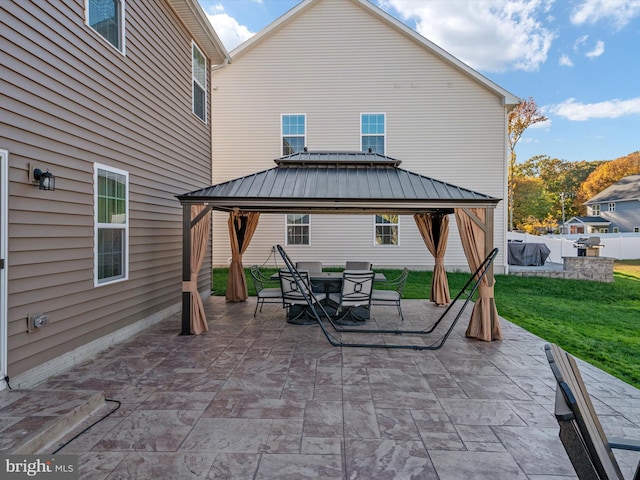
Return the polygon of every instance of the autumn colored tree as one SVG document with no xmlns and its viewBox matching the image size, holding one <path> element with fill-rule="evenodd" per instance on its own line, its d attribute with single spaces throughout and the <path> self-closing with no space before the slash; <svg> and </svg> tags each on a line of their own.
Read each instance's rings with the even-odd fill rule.
<svg viewBox="0 0 640 480">
<path fill-rule="evenodd" d="M 565 217 L 569 218 L 584 213 L 584 208 L 581 202 L 577 199 L 577 193 L 581 185 L 596 168 L 605 162 L 601 161 L 571 161 L 561 160 L 544 155 L 540 155 L 531 158 L 516 166 L 516 176 L 539 178 L 542 182 L 543 187 L 554 201 L 547 213 L 560 221 L 564 203 Z M 523 218 L 522 214 L 517 211 L 519 202 L 517 198 L 518 194 L 516 189 L 515 196 L 514 218 Z"/>
<path fill-rule="evenodd" d="M 520 101 L 518 105 L 508 113 L 508 129 L 509 151 L 508 176 L 508 199 L 509 221 L 509 229 L 513 230 L 513 213 L 515 184 L 516 164 L 516 154 L 515 149 L 516 145 L 521 138 L 526 128 L 536 123 L 546 121 L 547 117 L 540 112 L 533 98 L 529 97 Z"/>
<path fill-rule="evenodd" d="M 623 178 L 630 175 L 640 174 L 640 151 L 638 151 L 608 162 L 604 162 L 592 172 L 580 187 L 576 195 L 577 199 L 580 203 L 584 203 L 594 196 Z"/>
</svg>

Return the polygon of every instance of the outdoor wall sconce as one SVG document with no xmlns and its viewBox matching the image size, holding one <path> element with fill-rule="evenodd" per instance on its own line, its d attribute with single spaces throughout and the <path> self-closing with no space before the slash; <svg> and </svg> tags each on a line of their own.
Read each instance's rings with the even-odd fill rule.
<svg viewBox="0 0 640 480">
<path fill-rule="evenodd" d="M 40 190 L 55 190 L 55 176 L 47 169 L 45 172 L 42 168 L 30 165 L 29 164 L 30 175 L 30 179 L 32 183 L 37 183 Z"/>
</svg>

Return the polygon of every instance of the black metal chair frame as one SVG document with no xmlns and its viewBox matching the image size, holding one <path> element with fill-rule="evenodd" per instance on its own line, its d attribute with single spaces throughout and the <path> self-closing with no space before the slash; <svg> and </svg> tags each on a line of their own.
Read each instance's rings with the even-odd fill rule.
<svg viewBox="0 0 640 480">
<path fill-rule="evenodd" d="M 262 306 L 266 303 L 282 303 L 282 296 L 280 284 L 266 276 L 262 273 L 257 265 L 252 265 L 249 269 L 256 292 L 256 307 L 254 311 L 254 318 L 258 311 L 259 306 L 262 312 Z M 280 293 L 277 296 L 273 295 L 260 296 L 260 292 L 264 291 L 268 292 L 272 292 L 275 294 L 276 290 Z"/>
<path fill-rule="evenodd" d="M 374 289 L 372 293 L 371 305 L 394 305 L 397 307 L 401 320 L 404 321 L 403 313 L 401 307 L 401 302 L 404 290 L 409 273 L 409 269 L 405 267 L 400 275 L 393 279 L 376 283 L 382 286 L 393 287 L 390 289 L 375 289 L 376 284 L 374 282 Z M 398 295 L 398 299 L 386 298 L 376 298 L 376 292 L 388 292 L 394 292 Z"/>
<path fill-rule="evenodd" d="M 640 452 L 640 441 L 636 439 L 607 438 L 596 413 L 576 362 L 574 358 L 555 344 L 546 344 L 545 349 L 546 356 L 557 383 L 556 390 L 555 415 L 560 427 L 559 436 L 579 479 L 584 480 L 624 480 L 622 473 L 611 449 L 630 450 Z M 633 476 L 634 480 L 640 480 L 640 461 Z"/>
<path fill-rule="evenodd" d="M 303 306 L 308 304 L 310 298 L 312 303 L 318 303 L 326 298 L 324 293 L 314 293 L 312 289 L 312 285 L 309 279 L 309 273 L 305 270 L 300 271 L 296 269 L 292 272 L 286 269 L 279 269 L 279 281 L 281 286 L 282 296 L 281 298 L 283 307 L 287 312 L 287 316 L 291 318 L 290 310 L 294 305 Z M 295 317 L 286 320 L 290 323 L 303 325 L 309 323 L 316 323 L 312 320 L 310 321 L 306 319 L 306 313 L 303 308 Z M 313 309 L 313 304 L 310 308 Z"/>
<path fill-rule="evenodd" d="M 328 341 L 332 346 L 349 347 L 378 348 L 425 350 L 437 350 L 443 346 L 477 290 L 480 283 L 487 273 L 498 252 L 496 247 L 473 273 L 460 291 L 439 318 L 428 328 L 421 330 L 404 330 L 349 328 L 343 328 L 337 325 L 323 307 L 314 296 L 313 292 L 307 291 L 305 297 L 308 306 Z M 339 333 L 369 333 L 403 335 L 431 335 L 443 321 L 456 303 L 463 295 L 465 298 L 464 303 L 445 332 L 439 339 L 428 345 L 402 344 L 356 343 L 343 342 L 335 337 L 329 332 L 316 308 L 316 304 L 334 330 Z M 298 282 L 301 278 L 293 263 L 281 245 L 277 245 L 277 249 L 282 257 L 286 267 Z"/>
<path fill-rule="evenodd" d="M 339 322 L 349 316 L 354 316 L 353 320 L 362 322 L 365 320 L 359 320 L 353 313 L 352 309 L 358 307 L 364 308 L 367 312 L 370 311 L 371 299 L 371 294 L 373 290 L 374 277 L 375 275 L 373 271 L 345 270 L 342 274 L 342 284 L 340 293 L 330 294 L 329 299 L 337 303 L 338 306 L 336 314 L 341 314 L 340 318 L 334 321 Z"/>
</svg>

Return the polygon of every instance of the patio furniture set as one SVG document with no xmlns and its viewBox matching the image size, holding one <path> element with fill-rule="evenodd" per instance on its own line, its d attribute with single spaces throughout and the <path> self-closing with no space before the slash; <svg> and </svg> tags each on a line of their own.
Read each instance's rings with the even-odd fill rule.
<svg viewBox="0 0 640 480">
<path fill-rule="evenodd" d="M 493 249 L 470 276 L 466 283 L 435 322 L 420 329 L 398 329 L 382 328 L 376 318 L 372 323 L 373 328 L 361 328 L 368 323 L 371 305 L 380 302 L 392 302 L 396 305 L 403 321 L 401 305 L 402 292 L 409 272 L 405 268 L 401 275 L 389 283 L 397 295 L 390 299 L 389 291 L 380 289 L 383 293 L 377 296 L 374 288 L 375 274 L 372 270 L 345 270 L 333 279 L 340 280 L 339 290 L 332 291 L 331 281 L 322 286 L 313 284 L 314 275 L 307 270 L 300 270 L 279 244 L 277 249 L 286 266 L 271 277 L 259 276 L 258 288 L 264 287 L 259 294 L 254 312 L 264 303 L 277 301 L 276 295 L 281 295 L 283 307 L 287 310 L 288 323 L 311 323 L 319 325 L 325 337 L 332 346 L 395 349 L 436 350 L 442 347 L 484 280 L 497 254 L 498 249 Z M 343 340 L 349 333 L 372 334 L 370 341 L 364 341 L 366 335 L 357 336 L 358 341 Z M 280 279 L 280 291 L 274 286 L 267 292 L 266 281 Z M 316 273 L 315 278 L 325 279 L 330 276 L 323 273 Z M 403 339 L 398 342 L 397 337 L 406 335 L 412 337 Z M 259 271 L 254 266 L 252 276 Z"/>
<path fill-rule="evenodd" d="M 295 270 L 301 275 L 297 283 L 294 273 L 285 268 L 270 276 L 263 274 L 257 265 L 250 266 L 250 271 L 257 297 L 254 317 L 265 303 L 281 303 L 287 314 L 287 322 L 297 324 L 315 324 L 316 320 L 309 311 L 306 296 L 310 297 L 313 302 L 322 304 L 324 310 L 330 313 L 338 324 L 349 325 L 361 325 L 370 318 L 370 309 L 372 305 L 395 305 L 402 320 L 401 300 L 409 272 L 406 267 L 397 278 L 387 280 L 384 274 L 373 271 L 371 262 L 346 262 L 344 270 L 340 272 L 323 271 L 322 262 L 296 262 Z"/>
</svg>

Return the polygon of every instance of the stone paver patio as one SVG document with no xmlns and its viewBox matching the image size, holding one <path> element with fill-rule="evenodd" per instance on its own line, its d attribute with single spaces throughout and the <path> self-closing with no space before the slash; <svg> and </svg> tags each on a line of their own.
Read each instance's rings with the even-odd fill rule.
<svg viewBox="0 0 640 480">
<path fill-rule="evenodd" d="M 281 307 L 268 304 L 253 318 L 254 298 L 244 303 L 226 303 L 222 297 L 205 298 L 210 330 L 201 336 L 179 336 L 181 318 L 177 315 L 30 390 L 0 391 L 0 451 L 10 453 L 26 430 L 39 428 L 79 396 L 104 392 L 104 397 L 122 402 L 119 409 L 57 452 L 78 455 L 82 479 L 376 479 L 436 479 L 545 480 L 577 478 L 559 440 L 557 423 L 553 415 L 554 381 L 542 348 L 545 342 L 503 319 L 504 341 L 487 343 L 464 338 L 470 307 L 441 351 L 426 351 L 331 347 L 317 326 L 287 325 Z M 582 372 L 608 436 L 640 438 L 640 391 L 581 361 Z M 444 310 L 425 301 L 403 301 L 404 328 L 426 326 Z M 626 476 L 630 476 L 638 460 L 637 452 L 615 452 Z M 395 307 L 373 307 L 373 322 L 398 321 Z M 115 402 L 106 402 L 91 418 L 98 418 L 114 408 Z M 60 447 L 61 442 L 41 448 L 41 452 L 52 453 Z"/>
</svg>

